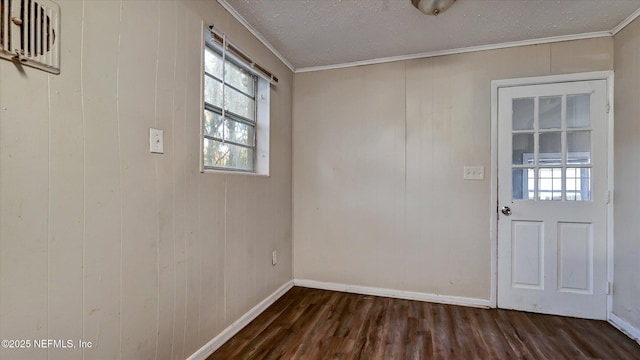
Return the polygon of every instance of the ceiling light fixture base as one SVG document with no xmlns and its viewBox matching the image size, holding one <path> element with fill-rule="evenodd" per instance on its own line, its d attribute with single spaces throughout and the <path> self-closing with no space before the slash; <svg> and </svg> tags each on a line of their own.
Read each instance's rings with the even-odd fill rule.
<svg viewBox="0 0 640 360">
<path fill-rule="evenodd" d="M 424 13 L 428 15 L 432 15 L 436 16 L 445 11 L 457 0 L 411 0 L 412 5 Z"/>
</svg>

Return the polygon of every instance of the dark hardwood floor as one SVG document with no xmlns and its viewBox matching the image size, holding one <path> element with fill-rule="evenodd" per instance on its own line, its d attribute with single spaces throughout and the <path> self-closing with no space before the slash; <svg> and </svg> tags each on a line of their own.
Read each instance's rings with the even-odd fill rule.
<svg viewBox="0 0 640 360">
<path fill-rule="evenodd" d="M 294 287 L 207 359 L 443 359 L 640 359 L 640 346 L 605 322 L 495 309 L 482 309 L 336 292 Z"/>
</svg>

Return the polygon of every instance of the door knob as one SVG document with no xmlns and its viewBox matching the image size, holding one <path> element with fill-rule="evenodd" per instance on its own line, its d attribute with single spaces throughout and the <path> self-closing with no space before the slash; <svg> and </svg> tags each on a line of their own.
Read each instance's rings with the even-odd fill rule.
<svg viewBox="0 0 640 360">
<path fill-rule="evenodd" d="M 504 215 L 509 216 L 511 215 L 511 209 L 507 206 L 503 206 L 501 209 L 501 211 Z"/>
</svg>

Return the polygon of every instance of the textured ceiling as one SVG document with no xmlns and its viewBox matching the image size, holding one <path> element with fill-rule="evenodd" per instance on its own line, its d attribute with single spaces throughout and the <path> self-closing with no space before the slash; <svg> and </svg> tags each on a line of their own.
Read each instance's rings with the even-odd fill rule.
<svg viewBox="0 0 640 360">
<path fill-rule="evenodd" d="M 518 41 L 596 32 L 610 31 L 640 7 L 640 0 L 458 0 L 450 9 L 436 17 L 423 14 L 412 6 L 409 0 L 218 0 L 228 4 L 256 30 L 297 69 L 338 64 L 389 57 L 417 54 Z"/>
</svg>

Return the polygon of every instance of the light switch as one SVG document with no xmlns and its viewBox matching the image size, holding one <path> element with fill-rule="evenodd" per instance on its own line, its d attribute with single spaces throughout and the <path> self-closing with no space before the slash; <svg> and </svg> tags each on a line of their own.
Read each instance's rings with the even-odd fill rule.
<svg viewBox="0 0 640 360">
<path fill-rule="evenodd" d="M 150 152 L 153 153 L 160 153 L 160 154 L 164 153 L 163 148 L 163 130 L 156 129 L 152 128 L 151 127 L 149 132 L 150 138 Z"/>
<path fill-rule="evenodd" d="M 464 172 L 463 176 L 465 180 L 484 180 L 484 167 L 482 166 L 465 166 L 464 168 Z"/>
</svg>

